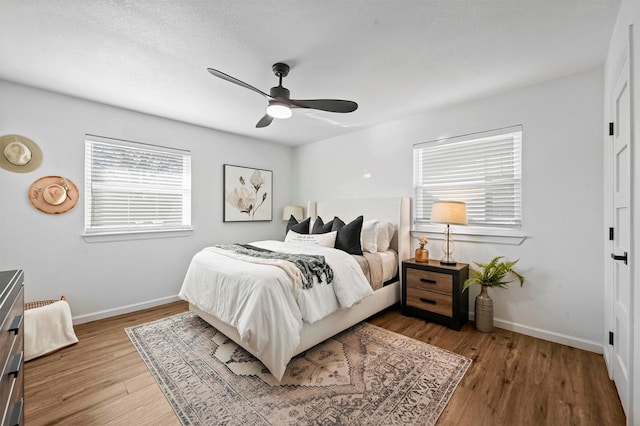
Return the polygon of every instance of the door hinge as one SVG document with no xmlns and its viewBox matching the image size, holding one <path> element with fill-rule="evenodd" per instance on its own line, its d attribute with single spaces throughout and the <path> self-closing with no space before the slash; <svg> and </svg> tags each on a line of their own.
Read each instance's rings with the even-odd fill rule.
<svg viewBox="0 0 640 426">
<path fill-rule="evenodd" d="M 615 123 L 611 122 L 609 124 L 609 135 L 612 136 L 614 135 L 614 124 Z"/>
<path fill-rule="evenodd" d="M 612 241 L 614 240 L 614 229 L 615 228 L 611 227 L 609 229 L 609 240 Z"/>
<path fill-rule="evenodd" d="M 614 333 L 610 331 L 609 334 L 609 345 L 614 345 Z"/>
</svg>

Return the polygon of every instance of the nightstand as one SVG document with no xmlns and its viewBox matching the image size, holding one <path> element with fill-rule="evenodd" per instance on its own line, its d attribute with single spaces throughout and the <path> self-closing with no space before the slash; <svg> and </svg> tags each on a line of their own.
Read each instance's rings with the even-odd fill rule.
<svg viewBox="0 0 640 426">
<path fill-rule="evenodd" d="M 453 265 L 442 265 L 438 260 L 431 260 L 427 263 L 417 262 L 413 258 L 402 262 L 402 291 L 401 310 L 402 314 L 417 317 L 444 324 L 453 329 L 460 330 L 468 320 L 468 310 L 469 298 L 468 291 L 462 292 L 464 281 L 468 278 L 469 270 L 468 264 L 460 263 Z"/>
</svg>

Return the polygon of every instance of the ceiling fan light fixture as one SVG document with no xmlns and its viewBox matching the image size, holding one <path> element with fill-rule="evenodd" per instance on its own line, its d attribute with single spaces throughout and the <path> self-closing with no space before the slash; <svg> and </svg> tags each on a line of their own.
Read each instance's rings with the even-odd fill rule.
<svg viewBox="0 0 640 426">
<path fill-rule="evenodd" d="M 290 69 L 289 65 L 282 63 L 276 63 L 271 67 L 278 80 L 278 85 L 271 88 L 268 94 L 238 79 L 213 68 L 207 68 L 208 72 L 213 75 L 229 82 L 250 90 L 263 96 L 268 100 L 268 106 L 266 110 L 266 114 L 256 123 L 256 128 L 263 128 L 269 126 L 275 118 L 279 119 L 283 119 L 292 117 L 292 108 L 299 108 L 312 109 L 322 111 L 340 113 L 349 113 L 354 111 L 358 108 L 358 104 L 352 101 L 336 99 L 311 99 L 301 100 L 291 99 L 289 90 L 282 86 L 282 79 L 288 75 Z"/>
<path fill-rule="evenodd" d="M 287 105 L 283 103 L 275 101 L 271 101 L 268 106 L 266 112 L 269 115 L 274 118 L 283 119 L 289 118 L 292 116 L 292 112 L 291 108 Z"/>
</svg>

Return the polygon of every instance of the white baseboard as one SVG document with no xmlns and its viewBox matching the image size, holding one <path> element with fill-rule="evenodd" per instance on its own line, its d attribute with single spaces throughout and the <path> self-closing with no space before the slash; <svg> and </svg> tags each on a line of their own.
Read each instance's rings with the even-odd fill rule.
<svg viewBox="0 0 640 426">
<path fill-rule="evenodd" d="M 576 337 L 524 325 L 512 322 L 494 318 L 494 324 L 496 327 L 516 332 L 522 334 L 565 345 L 593 352 L 600 354 L 604 354 L 604 348 L 602 343 L 581 339 Z M 181 300 L 178 295 L 174 295 L 148 301 L 83 315 L 73 317 L 73 324 L 80 324 L 128 313 L 153 307 Z M 473 321 L 475 318 L 474 312 L 469 312 L 469 319 Z"/>
<path fill-rule="evenodd" d="M 97 312 L 73 317 L 73 324 L 80 324 L 93 321 L 128 313 L 170 303 L 181 299 L 177 295 L 176 295 L 166 297 L 120 307 Z"/>
<path fill-rule="evenodd" d="M 602 343 L 587 340 L 563 334 L 524 325 L 512 322 L 494 318 L 494 324 L 496 327 L 516 332 L 522 334 L 565 345 L 576 348 L 581 349 L 600 354 L 603 354 L 604 351 Z M 469 320 L 474 320 L 475 316 L 473 312 L 469 312 Z"/>
</svg>

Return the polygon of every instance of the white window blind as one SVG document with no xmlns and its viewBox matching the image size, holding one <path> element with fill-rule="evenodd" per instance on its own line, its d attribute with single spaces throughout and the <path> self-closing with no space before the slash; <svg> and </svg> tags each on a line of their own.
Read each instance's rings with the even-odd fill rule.
<svg viewBox="0 0 640 426">
<path fill-rule="evenodd" d="M 520 228 L 522 223 L 521 168 L 522 126 L 514 126 L 509 128 L 423 143 L 414 145 L 414 219 L 417 227 L 430 222 L 432 203 L 437 200 L 448 200 L 463 201 L 467 204 L 468 222 L 470 226 L 487 227 Z"/>
<path fill-rule="evenodd" d="M 86 134 L 85 143 L 85 235 L 187 230 L 191 228 L 191 153 L 187 151 L 101 137 Z"/>
</svg>

